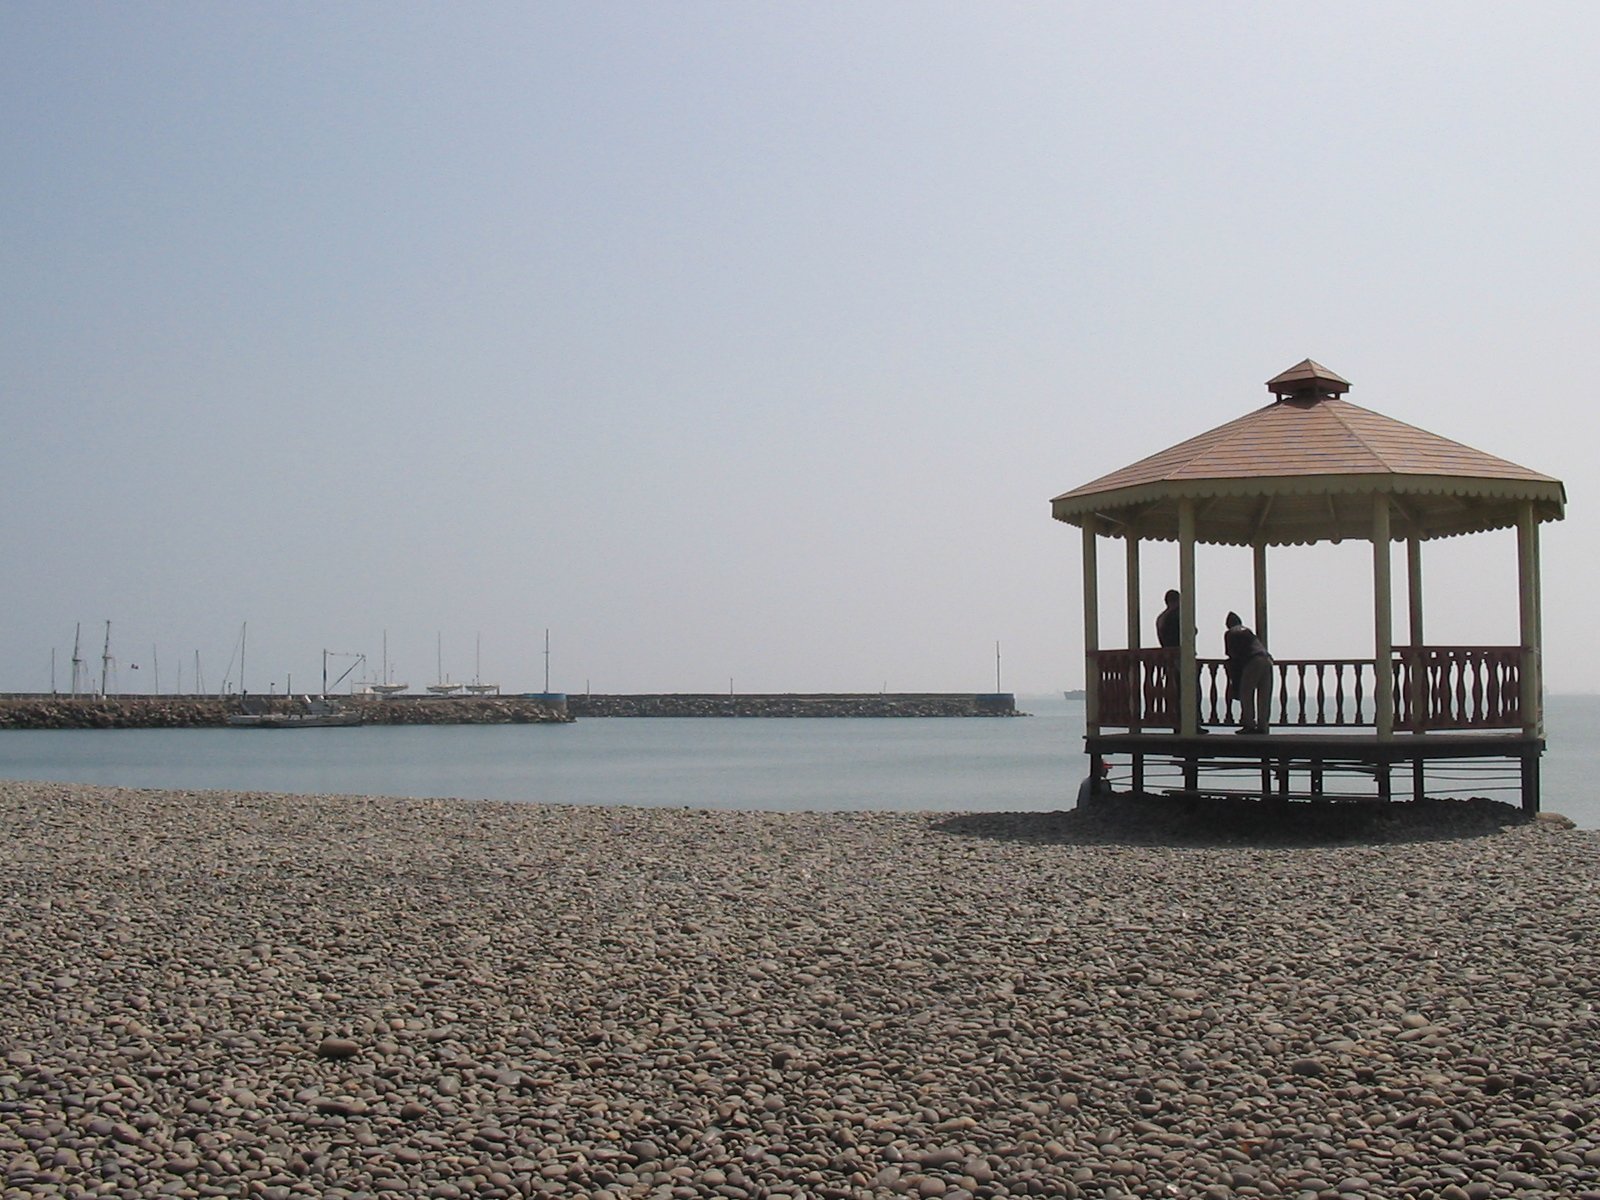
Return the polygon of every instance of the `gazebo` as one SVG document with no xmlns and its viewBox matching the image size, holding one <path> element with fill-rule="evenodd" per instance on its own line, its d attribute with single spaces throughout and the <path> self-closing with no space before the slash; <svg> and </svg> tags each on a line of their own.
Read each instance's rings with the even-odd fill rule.
<svg viewBox="0 0 1600 1200">
<path fill-rule="evenodd" d="M 1518 763 L 1522 807 L 1531 813 L 1539 808 L 1539 759 L 1543 750 L 1539 525 L 1563 517 L 1565 494 L 1561 481 L 1349 403 L 1349 382 L 1309 358 L 1267 382 L 1271 404 L 1052 499 L 1052 516 L 1082 529 L 1087 752 L 1092 762 L 1109 755 L 1130 756 L 1134 791 L 1144 792 L 1147 758 L 1182 766 L 1183 794 L 1215 794 L 1228 789 L 1202 786 L 1201 775 L 1259 770 L 1262 797 L 1336 797 L 1324 787 L 1327 775 L 1369 775 L 1378 798 L 1391 799 L 1394 767 L 1410 764 L 1413 795 L 1425 795 L 1427 763 L 1439 760 Z M 1271 732 L 1225 738 L 1199 736 L 1233 720 L 1220 660 L 1196 658 L 1195 545 L 1249 546 L 1253 552 L 1254 628 L 1269 643 L 1268 548 L 1345 540 L 1362 539 L 1372 544 L 1373 652 L 1369 659 L 1296 659 L 1276 649 Z M 1425 640 L 1422 543 L 1436 538 L 1515 528 L 1519 591 L 1517 643 L 1497 646 L 1433 646 Z M 1177 541 L 1181 644 L 1175 649 L 1141 647 L 1140 546 L 1144 540 Z M 1098 550 L 1100 537 L 1123 538 L 1126 548 L 1127 646 L 1113 649 L 1100 644 Z M 1395 644 L 1391 551 L 1393 542 L 1405 542 L 1408 588 L 1407 641 Z"/>
</svg>

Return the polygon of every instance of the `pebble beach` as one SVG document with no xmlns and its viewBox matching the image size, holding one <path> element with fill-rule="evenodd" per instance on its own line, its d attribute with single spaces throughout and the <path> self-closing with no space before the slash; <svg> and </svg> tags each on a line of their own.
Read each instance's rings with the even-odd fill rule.
<svg viewBox="0 0 1600 1200">
<path fill-rule="evenodd" d="M 1059 814 L 769 813 L 115 789 L 0 782 L 0 1160 L 7 1196 L 494 1197 L 1121 1197 L 1600 1197 L 1600 959 L 1596 930 L 1600 836 L 1484 801 L 1309 815 L 1121 803 Z"/>
</svg>

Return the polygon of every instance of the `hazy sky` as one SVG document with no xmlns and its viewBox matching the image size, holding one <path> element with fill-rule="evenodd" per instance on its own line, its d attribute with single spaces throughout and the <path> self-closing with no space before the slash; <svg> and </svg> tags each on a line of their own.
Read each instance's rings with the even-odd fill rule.
<svg viewBox="0 0 1600 1200">
<path fill-rule="evenodd" d="M 1354 382 L 1349 400 L 1566 480 L 1569 519 L 1544 528 L 1547 682 L 1554 691 L 1600 688 L 1594 613 L 1600 553 L 1589 484 L 1595 452 L 1600 7 L 1590 4 L 594 3 L 0 4 L 0 691 L 68 684 L 76 623 L 95 671 L 108 618 L 121 690 L 192 688 L 195 656 L 216 691 L 248 622 L 246 688 L 314 687 L 325 649 L 381 655 L 415 688 L 446 675 L 484 678 L 516 691 L 543 686 L 545 628 L 558 691 L 991 689 L 999 641 L 1005 689 L 1035 693 L 1082 683 L 1079 532 L 1049 519 L 1050 497 L 1268 402 L 1263 381 L 1308 355 Z M 1369 546 L 1275 554 L 1273 648 L 1281 657 L 1372 652 Z M 1515 540 L 1497 535 L 1428 546 L 1430 641 L 1515 643 Z M 1250 605 L 1247 556 L 1200 554 L 1201 648 L 1219 651 L 1222 612 Z M 1145 549 L 1148 617 L 1178 572 L 1171 544 Z M 1118 627 L 1121 594 L 1108 583 L 1103 624 Z"/>
</svg>

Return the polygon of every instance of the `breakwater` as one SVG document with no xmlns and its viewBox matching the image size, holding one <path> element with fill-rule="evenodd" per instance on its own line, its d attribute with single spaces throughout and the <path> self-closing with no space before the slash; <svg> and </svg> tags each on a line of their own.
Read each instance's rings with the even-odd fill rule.
<svg viewBox="0 0 1600 1200">
<path fill-rule="evenodd" d="M 382 698 L 361 695 L 330 697 L 325 702 L 338 712 L 357 712 L 361 724 L 385 725 L 542 723 L 606 717 L 732 717 L 759 718 L 838 717 L 1006 717 L 1020 715 L 1011 693 L 789 693 L 733 695 L 709 693 L 449 696 L 405 695 Z M 0 729 L 170 728 L 227 726 L 230 717 L 245 714 L 300 714 L 308 711 L 308 698 L 296 695 L 198 696 L 32 694 L 0 696 Z"/>
<path fill-rule="evenodd" d="M 671 693 L 667 694 L 573 694 L 566 697 L 566 711 L 575 718 L 626 717 L 752 717 L 775 718 L 816 717 L 1005 717 L 1018 715 L 1013 694 L 937 693 L 801 693 L 755 694 Z"/>
<path fill-rule="evenodd" d="M 298 696 L 88 696 L 32 695 L 0 697 L 0 729 L 170 728 L 227 726 L 230 717 L 246 714 L 302 714 L 310 709 L 305 698 Z M 361 724 L 388 725 L 439 724 L 509 724 L 567 722 L 572 719 L 559 704 L 546 699 L 516 696 L 375 698 L 362 696 L 330 697 L 327 703 L 337 711 L 358 713 Z"/>
</svg>

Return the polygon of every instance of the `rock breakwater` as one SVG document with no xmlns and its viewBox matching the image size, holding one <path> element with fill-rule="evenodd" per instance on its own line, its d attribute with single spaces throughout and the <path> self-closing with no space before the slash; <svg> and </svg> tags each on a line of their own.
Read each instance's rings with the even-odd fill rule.
<svg viewBox="0 0 1600 1200">
<path fill-rule="evenodd" d="M 903 1197 L 1466 1198 L 1600 1195 L 1600 951 L 1591 932 L 1600 883 L 1600 838 L 1480 804 L 1374 827 L 1264 839 L 1240 821 L 1214 837 L 1164 829 L 1158 812 L 933 817 L 913 814 L 777 814 L 118 790 L 14 782 L 0 787 L 0 1157 L 9 1196 L 636 1197 Z"/>
<path fill-rule="evenodd" d="M 982 717 L 1019 715 L 1011 694 L 925 693 L 758 694 L 674 693 L 666 694 L 606 694 L 568 695 L 567 710 L 576 717 L 759 717 L 780 718 L 815 717 Z"/>
<path fill-rule="evenodd" d="M 307 712 L 306 700 L 297 696 L 251 696 L 243 697 L 165 696 L 37 696 L 0 698 L 0 729 L 55 729 L 208 727 L 227 726 L 229 717 L 242 714 L 291 714 Z M 336 710 L 359 712 L 362 724 L 492 724 L 570 721 L 570 715 L 549 701 L 520 697 L 421 697 L 383 700 L 365 697 L 341 697 L 329 699 Z"/>
</svg>

